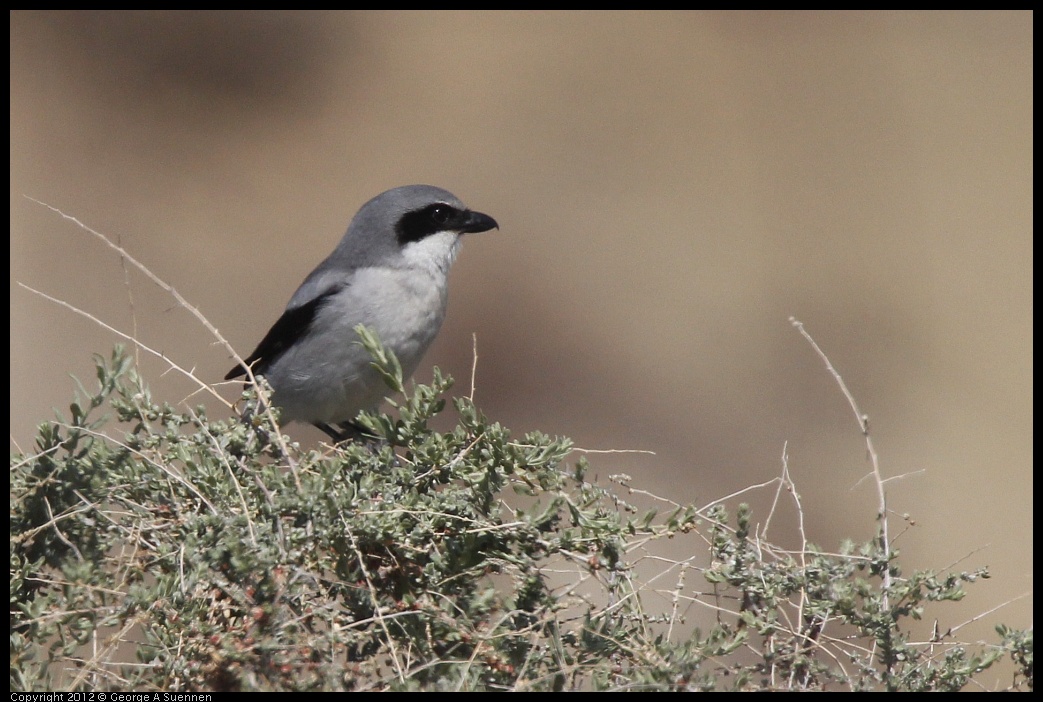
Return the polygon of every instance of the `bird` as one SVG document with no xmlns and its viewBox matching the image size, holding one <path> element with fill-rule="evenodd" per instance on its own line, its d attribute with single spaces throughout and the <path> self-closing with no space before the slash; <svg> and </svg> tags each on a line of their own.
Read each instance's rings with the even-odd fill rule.
<svg viewBox="0 0 1043 702">
<path fill-rule="evenodd" d="M 431 185 L 408 185 L 387 190 L 362 205 L 332 253 L 307 276 L 290 299 L 285 310 L 250 355 L 226 374 L 225 381 L 246 375 L 246 366 L 265 377 L 273 390 L 271 403 L 281 409 L 280 423 L 309 422 L 338 442 L 366 433 L 354 421 L 361 410 L 375 410 L 387 395 L 387 386 L 372 365 L 372 357 L 359 341 L 356 326 L 361 324 L 374 332 L 383 345 L 397 355 L 405 379 L 413 373 L 443 324 L 448 298 L 448 273 L 460 249 L 462 235 L 499 229 L 498 222 L 487 214 L 469 209 L 451 192 Z"/>
</svg>

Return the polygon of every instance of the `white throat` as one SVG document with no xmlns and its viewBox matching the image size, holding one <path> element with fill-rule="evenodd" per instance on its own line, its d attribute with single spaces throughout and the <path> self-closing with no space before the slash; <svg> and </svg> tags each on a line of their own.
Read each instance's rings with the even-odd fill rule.
<svg viewBox="0 0 1043 702">
<path fill-rule="evenodd" d="M 442 231 L 431 235 L 417 241 L 407 243 L 401 250 L 401 255 L 404 260 L 405 267 L 421 269 L 433 274 L 439 274 L 446 276 L 460 249 L 460 237 L 457 233 L 449 231 Z"/>
</svg>

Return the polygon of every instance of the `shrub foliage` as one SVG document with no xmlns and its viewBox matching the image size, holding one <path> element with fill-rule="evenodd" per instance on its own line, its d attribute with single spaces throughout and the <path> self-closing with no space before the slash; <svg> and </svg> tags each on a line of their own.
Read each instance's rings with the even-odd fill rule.
<svg viewBox="0 0 1043 702">
<path fill-rule="evenodd" d="M 965 584 L 987 573 L 902 573 L 895 554 L 870 543 L 827 552 L 810 545 L 796 553 L 775 547 L 751 533 L 749 508 L 669 506 L 661 512 L 634 507 L 625 476 L 600 486 L 589 479 L 586 460 L 573 460 L 570 440 L 533 433 L 520 438 L 484 416 L 468 399 L 455 398 L 456 428 L 435 432 L 428 424 L 445 406 L 450 379 L 436 372 L 431 386 L 417 385 L 394 403 L 394 414 L 367 415 L 362 420 L 375 439 L 305 450 L 281 434 L 255 400 L 265 387 L 245 392 L 246 418 L 211 420 L 202 407 L 184 411 L 155 399 L 120 348 L 97 364 L 98 387 L 73 401 L 68 419 L 42 424 L 33 453 L 11 457 L 11 685 L 14 690 L 220 691 L 225 690 L 960 690 L 996 661 L 1009 655 L 1017 670 L 1011 689 L 1032 687 L 1032 633 L 1001 627 L 996 645 L 964 645 L 941 633 L 930 641 L 912 642 L 904 624 L 932 601 L 958 600 Z M 692 557 L 681 562 L 666 559 L 654 584 L 634 566 L 667 538 L 689 539 Z M 393 391 L 406 391 L 397 362 L 371 337 L 363 336 Z M 712 612 L 711 626 L 696 629 L 685 622 L 693 607 Z"/>
</svg>

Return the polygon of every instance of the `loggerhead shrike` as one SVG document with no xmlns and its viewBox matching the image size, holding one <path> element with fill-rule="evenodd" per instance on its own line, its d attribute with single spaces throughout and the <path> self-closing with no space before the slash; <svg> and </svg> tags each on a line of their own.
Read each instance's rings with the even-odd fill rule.
<svg viewBox="0 0 1043 702">
<path fill-rule="evenodd" d="M 387 386 L 371 365 L 371 357 L 359 341 L 355 328 L 359 323 L 369 328 L 399 359 L 405 378 L 412 374 L 442 325 L 447 305 L 447 275 L 460 247 L 460 235 L 498 229 L 498 223 L 488 215 L 468 209 L 454 194 L 430 185 L 411 185 L 388 190 L 361 206 L 335 250 L 307 276 L 288 303 L 286 310 L 244 362 L 257 374 L 265 376 L 273 391 L 273 404 L 281 408 L 282 422 L 310 422 L 338 442 L 359 433 L 353 421 L 361 410 L 374 410 L 387 395 Z M 225 377 L 226 381 L 246 374 L 245 367 L 236 365 Z"/>
</svg>

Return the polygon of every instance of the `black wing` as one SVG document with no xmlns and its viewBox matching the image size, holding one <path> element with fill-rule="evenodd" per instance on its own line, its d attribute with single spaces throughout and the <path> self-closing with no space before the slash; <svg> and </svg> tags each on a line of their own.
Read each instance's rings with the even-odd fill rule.
<svg viewBox="0 0 1043 702">
<path fill-rule="evenodd" d="M 253 352 L 245 360 L 246 364 L 252 366 L 253 372 L 263 374 L 266 368 L 288 349 L 307 334 L 319 310 L 340 288 L 335 288 L 300 306 L 288 309 L 283 314 L 271 328 Z M 246 374 L 245 366 L 237 365 L 226 374 L 225 380 L 230 380 Z"/>
</svg>

